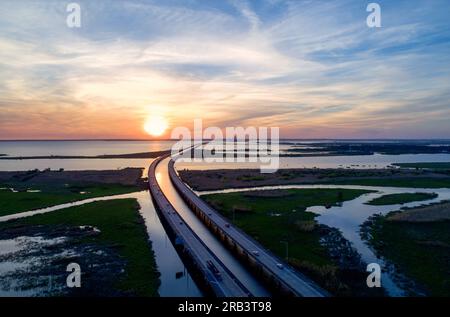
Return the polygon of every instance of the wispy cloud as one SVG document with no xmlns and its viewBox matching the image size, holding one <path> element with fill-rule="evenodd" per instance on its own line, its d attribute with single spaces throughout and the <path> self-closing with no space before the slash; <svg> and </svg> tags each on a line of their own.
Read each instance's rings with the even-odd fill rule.
<svg viewBox="0 0 450 317">
<path fill-rule="evenodd" d="M 360 1 L 195 1 L 81 1 L 83 28 L 71 29 L 65 26 L 65 4 L 60 1 L 7 1 L 2 2 L 0 20 L 0 138 L 63 137 L 143 137 L 142 124 L 150 109 L 156 107 L 163 109 L 172 126 L 185 124 L 198 116 L 215 125 L 280 125 L 285 137 L 450 137 L 450 126 L 444 121 L 450 119 L 450 23 L 443 12 L 448 12 L 450 5 L 447 1 L 434 0 L 434 8 L 425 1 L 381 1 L 384 26 L 380 29 L 370 29 L 365 26 L 366 10 Z"/>
</svg>

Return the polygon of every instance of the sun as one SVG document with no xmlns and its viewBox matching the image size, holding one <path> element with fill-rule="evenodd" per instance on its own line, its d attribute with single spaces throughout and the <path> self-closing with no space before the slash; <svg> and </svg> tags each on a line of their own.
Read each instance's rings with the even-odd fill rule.
<svg viewBox="0 0 450 317">
<path fill-rule="evenodd" d="M 157 116 L 152 116 L 148 117 L 144 125 L 144 129 L 149 135 L 154 136 L 161 136 L 166 131 L 168 127 L 168 123 L 166 119 L 162 116 L 156 115 Z"/>
</svg>

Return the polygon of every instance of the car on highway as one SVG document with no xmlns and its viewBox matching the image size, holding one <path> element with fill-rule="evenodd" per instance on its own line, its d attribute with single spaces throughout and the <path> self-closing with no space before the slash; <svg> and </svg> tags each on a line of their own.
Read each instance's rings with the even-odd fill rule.
<svg viewBox="0 0 450 317">
<path fill-rule="evenodd" d="M 221 274 L 217 268 L 211 260 L 208 260 L 207 262 L 206 260 L 207 266 L 217 279 L 220 280 L 222 279 Z"/>
</svg>

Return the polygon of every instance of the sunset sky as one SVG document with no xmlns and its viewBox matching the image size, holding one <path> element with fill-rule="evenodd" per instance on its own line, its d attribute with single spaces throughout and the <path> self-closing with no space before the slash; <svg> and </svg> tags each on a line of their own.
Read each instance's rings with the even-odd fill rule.
<svg viewBox="0 0 450 317">
<path fill-rule="evenodd" d="M 241 1 L 173 0 L 157 1 L 43 1 L 3 0 L 0 4 L 0 139 L 149 138 L 143 125 L 153 116 L 166 119 L 169 127 L 161 137 L 168 137 L 172 127 L 192 125 L 193 119 L 202 118 L 205 126 L 280 126 L 282 138 L 450 138 L 450 0 L 377 1 L 382 7 L 382 28 L 368 28 L 366 22 L 368 1 L 357 0 L 321 1 Z M 66 5 L 71 2 L 79 2 L 82 14 L 82 28 L 67 28 L 66 23 Z"/>
</svg>

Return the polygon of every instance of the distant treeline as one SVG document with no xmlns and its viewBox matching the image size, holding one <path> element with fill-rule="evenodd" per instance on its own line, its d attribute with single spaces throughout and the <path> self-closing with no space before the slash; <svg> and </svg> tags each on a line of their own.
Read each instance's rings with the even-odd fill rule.
<svg viewBox="0 0 450 317">
<path fill-rule="evenodd" d="M 410 154 L 431 154 L 450 153 L 450 145 L 443 145 L 418 144 L 412 143 L 312 143 L 304 144 L 296 143 L 293 148 L 288 149 L 288 152 L 298 154 L 304 153 L 310 155 L 315 152 L 320 153 L 323 155 L 372 155 L 376 153 L 389 155 Z"/>
</svg>

